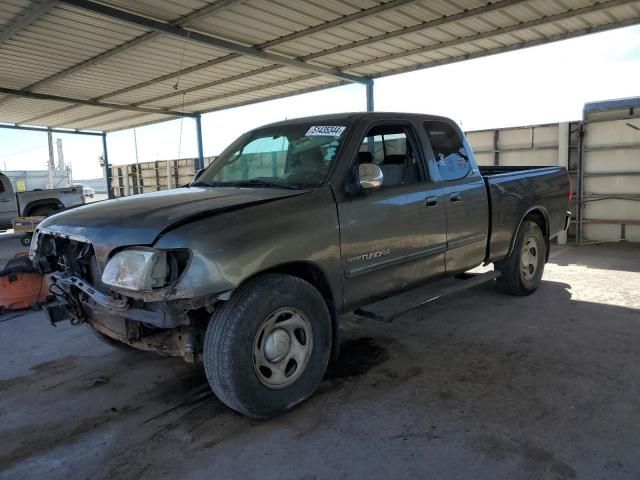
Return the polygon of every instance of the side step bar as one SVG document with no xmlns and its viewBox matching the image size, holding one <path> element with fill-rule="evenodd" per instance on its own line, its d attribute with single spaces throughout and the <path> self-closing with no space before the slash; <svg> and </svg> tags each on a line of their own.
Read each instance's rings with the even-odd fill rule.
<svg viewBox="0 0 640 480">
<path fill-rule="evenodd" d="M 438 281 L 419 287 L 389 298 L 370 304 L 365 307 L 354 310 L 355 314 L 367 318 L 388 323 L 407 313 L 445 296 L 466 290 L 496 279 L 502 274 L 497 271 L 490 271 L 483 273 L 464 273 L 448 279 Z"/>
</svg>

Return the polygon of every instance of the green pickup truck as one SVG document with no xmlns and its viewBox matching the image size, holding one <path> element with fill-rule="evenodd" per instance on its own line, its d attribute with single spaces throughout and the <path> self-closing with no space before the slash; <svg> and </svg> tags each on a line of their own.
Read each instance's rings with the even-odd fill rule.
<svg viewBox="0 0 640 480">
<path fill-rule="evenodd" d="M 51 275 L 51 292 L 59 299 L 45 307 L 52 323 L 68 319 L 75 324 L 87 323 L 105 341 L 203 362 L 212 390 L 225 404 L 244 414 L 265 419 L 282 413 L 305 401 L 321 383 L 331 359 L 337 357 L 339 315 L 426 283 L 448 279 L 482 264 L 494 263 L 498 288 L 513 295 L 528 295 L 539 287 L 551 239 L 566 229 L 570 187 L 567 170 L 559 167 L 479 167 L 464 135 L 455 123 L 444 117 L 396 113 L 355 113 L 302 118 L 268 125 L 246 133 L 227 148 L 207 169 L 198 173 L 189 187 L 106 201 L 54 215 L 41 223 L 32 241 L 31 257 L 41 271 Z"/>
</svg>

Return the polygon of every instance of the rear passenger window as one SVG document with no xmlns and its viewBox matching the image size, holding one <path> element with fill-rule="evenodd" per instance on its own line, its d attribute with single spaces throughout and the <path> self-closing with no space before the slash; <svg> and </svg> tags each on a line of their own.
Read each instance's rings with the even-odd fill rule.
<svg viewBox="0 0 640 480">
<path fill-rule="evenodd" d="M 457 180 L 465 177 L 470 173 L 471 169 L 469 158 L 459 135 L 453 127 L 447 123 L 434 121 L 432 122 L 424 122 L 424 126 L 433 152 L 440 177 L 444 180 Z"/>
<path fill-rule="evenodd" d="M 418 182 L 420 178 L 416 155 L 411 146 L 405 127 L 401 126 L 384 125 L 372 128 L 364 138 L 359 148 L 358 163 L 374 163 L 381 168 L 383 175 L 383 187 L 387 187 Z"/>
</svg>

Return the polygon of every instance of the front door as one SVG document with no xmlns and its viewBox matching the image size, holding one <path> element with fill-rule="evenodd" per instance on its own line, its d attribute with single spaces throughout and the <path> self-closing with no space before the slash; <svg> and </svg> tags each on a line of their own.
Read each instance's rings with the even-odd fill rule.
<svg viewBox="0 0 640 480">
<path fill-rule="evenodd" d="M 372 127 L 363 138 L 354 164 L 373 162 L 381 168 L 384 177 L 382 187 L 370 192 L 361 192 L 345 198 L 338 206 L 341 231 L 341 258 L 344 281 L 344 295 L 347 308 L 362 304 L 408 287 L 443 272 L 445 268 L 444 255 L 446 243 L 445 232 L 445 212 L 443 198 L 444 190 L 425 178 L 426 171 L 411 125 L 385 124 Z"/>
</svg>

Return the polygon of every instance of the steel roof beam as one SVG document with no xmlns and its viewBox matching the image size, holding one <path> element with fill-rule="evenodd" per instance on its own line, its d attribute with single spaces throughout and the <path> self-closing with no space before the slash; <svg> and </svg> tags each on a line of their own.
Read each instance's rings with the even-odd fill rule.
<svg viewBox="0 0 640 480">
<path fill-rule="evenodd" d="M 321 24 L 254 46 L 258 49 L 265 49 L 316 33 L 325 31 L 329 29 L 408 4 L 415 3 L 416 0 L 392 0 L 385 3 L 328 21 Z M 93 100 L 100 100 L 130 92 L 154 84 L 204 69 L 220 63 L 240 58 L 242 54 L 234 53 L 205 62 L 127 87 L 93 98 Z M 238 0 L 221 0 L 192 14 L 172 22 L 178 25 L 185 25 L 205 18 L 219 10 Z M 78 71 L 94 63 L 98 63 L 105 59 L 96 57 L 96 61 L 90 63 L 84 62 L 72 68 L 72 70 L 62 72 L 51 79 L 56 79 Z M 71 106 L 45 114 L 41 114 L 24 121 L 27 123 L 75 109 L 78 106 Z M 115 48 L 111 56 L 134 46 L 133 44 L 125 44 Z M 158 32 L 150 32 L 138 38 L 145 41 L 160 35 Z M 45 79 L 37 84 L 28 88 L 34 88 L 40 84 L 50 81 L 50 79 Z M 182 92 L 175 92 L 176 96 Z M 523 0 L 509 0 L 513 1 L 525 1 Z M 234 81 L 233 77 L 228 81 Z"/>
<path fill-rule="evenodd" d="M 186 116 L 192 117 L 196 114 L 169 110 L 157 109 L 138 106 L 109 103 L 83 99 L 39 93 L 0 87 L 0 94 L 4 94 L 9 95 L 40 100 L 55 101 L 67 103 L 72 103 L 89 106 L 107 108 L 115 110 L 122 110 L 158 114 L 181 117 Z"/>
<path fill-rule="evenodd" d="M 355 83 L 368 84 L 371 80 L 365 77 L 346 73 L 334 68 L 311 64 L 286 56 L 265 51 L 252 47 L 191 30 L 185 29 L 179 26 L 149 18 L 88 0 L 60 0 L 62 3 L 133 24 L 148 29 L 173 35 L 179 37 L 188 39 L 250 57 L 256 58 L 306 71 L 329 76 Z"/>
<path fill-rule="evenodd" d="M 303 76 L 290 79 L 286 79 L 273 82 L 266 84 L 249 87 L 241 90 L 235 91 L 230 94 L 227 93 L 215 95 L 204 99 L 196 100 L 182 104 L 178 104 L 176 108 L 188 107 L 193 105 L 246 94 L 267 89 L 274 88 L 292 83 L 303 81 L 318 77 L 318 74 L 308 74 Z M 110 112 L 104 112 L 96 113 L 79 118 L 72 119 L 72 122 L 81 122 L 95 118 L 97 118 Z M 241 74 L 235 77 L 249 76 L 245 74 Z M 174 109 L 172 105 L 169 109 Z"/>
<path fill-rule="evenodd" d="M 46 14 L 58 3 L 57 0 L 42 0 L 22 10 L 10 24 L 5 29 L 0 32 L 0 43 L 3 43 L 10 39 L 17 33 L 33 24 L 36 21 Z"/>
<path fill-rule="evenodd" d="M 327 50 L 301 57 L 302 59 L 315 58 L 358 47 L 372 42 L 381 41 L 397 36 L 415 32 L 461 20 L 470 16 L 483 14 L 494 10 L 508 7 L 522 2 L 527 0 L 504 0 L 472 9 L 463 11 L 459 13 L 424 22 L 417 25 L 360 41 L 347 44 Z M 175 91 L 138 102 L 134 105 L 140 105 L 188 93 L 213 86 L 219 85 L 255 74 L 264 73 L 265 67 L 254 71 L 201 85 L 197 85 L 188 89 L 179 91 Z M 443 48 L 461 43 L 460 39 L 454 39 L 450 44 L 442 43 L 427 47 L 421 47 L 430 49 Z M 290 35 L 287 37 L 282 37 L 276 41 L 269 42 L 271 46 L 278 44 L 282 41 L 288 41 L 292 39 Z M 130 91 L 137 86 L 133 86 L 120 90 L 123 91 Z M 276 66 L 274 67 L 266 67 L 266 70 L 274 70 L 280 67 Z M 48 116 L 43 114 L 42 116 L 30 119 L 31 121 Z M 526 25 L 519 24 L 515 26 L 525 29 Z M 102 97 L 98 97 L 98 99 L 112 96 L 112 94 L 107 94 Z M 349 68 L 356 68 L 359 64 L 349 65 Z M 230 92 L 228 96 L 234 96 L 237 92 Z M 496 35 L 496 31 L 490 31 L 491 36 Z M 259 44 L 258 48 L 264 48 L 265 44 Z M 223 57 L 215 60 L 223 60 L 228 57 Z M 197 102 L 191 102 L 185 105 L 192 105 Z M 376 63 L 375 59 L 367 62 Z M 613 0 L 616 1 L 632 1 L 630 0 Z M 198 64 L 191 69 L 197 69 Z M 154 83 L 153 79 L 147 83 Z M 97 115 L 90 117 L 93 118 L 99 116 Z M 82 117 L 81 120 L 85 119 L 87 117 Z M 306 31 L 302 31 L 295 34 L 301 33 Z M 74 107 L 68 107 L 69 110 Z"/>
<path fill-rule="evenodd" d="M 150 31 L 102 53 L 59 72 L 27 86 L 22 90 L 32 90 L 54 81 L 105 61 L 116 55 L 149 41 L 161 35 L 161 33 L 156 31 Z M 220 0 L 220 1 L 202 8 L 178 19 L 171 23 L 177 25 L 187 25 L 207 17 L 239 0 Z M 102 96 L 91 99 L 94 100 L 100 100 L 108 97 Z M 0 105 L 7 101 L 7 99 L 0 99 Z M 28 120 L 36 120 L 43 117 L 39 116 Z M 57 0 L 48 3 L 57 4 Z M 51 114 L 61 113 L 57 111 Z"/>
<path fill-rule="evenodd" d="M 530 0 L 501 0 L 471 9 L 466 9 L 456 14 L 445 16 L 432 20 L 428 20 L 412 26 L 403 28 L 372 37 L 349 43 L 306 55 L 300 58 L 305 61 L 338 53 L 392 38 L 422 31 L 431 28 L 444 25 L 471 17 L 506 8 Z"/>
<path fill-rule="evenodd" d="M 517 4 L 528 0 L 503 0 L 451 15 L 424 22 L 417 25 L 375 37 L 365 39 L 304 56 L 299 59 L 304 61 L 359 47 L 372 42 L 380 41 L 397 36 L 403 35 L 457 21 L 474 15 L 478 15 Z M 275 46 L 304 36 L 323 31 L 372 15 L 413 2 L 416 0 L 393 0 L 384 4 L 311 27 L 274 40 L 257 45 L 255 48 L 262 49 Z M 220 57 L 185 69 L 168 74 L 97 97 L 93 100 L 100 100 L 122 94 L 179 76 L 197 71 L 227 61 L 240 57 L 240 54 L 231 54 L 224 57 Z M 75 109 L 77 107 L 72 106 L 30 118 L 24 122 L 30 122 Z M 175 91 L 160 97 L 153 97 L 138 104 L 149 103 L 164 98 L 189 92 Z M 194 86 L 190 91 L 198 90 L 200 86 Z M 234 81 L 236 77 L 231 77 L 228 81 Z M 225 83 L 223 78 L 217 85 Z M 201 88 L 206 88 L 211 85 L 206 85 Z M 254 73 L 262 73 L 258 71 Z"/>
<path fill-rule="evenodd" d="M 50 131 L 54 133 L 69 134 L 87 135 L 94 136 L 102 136 L 104 132 L 88 131 L 77 129 L 68 129 L 50 128 L 44 127 L 28 126 L 13 124 L 6 124 L 0 123 L 0 129 L 11 129 L 31 131 L 42 132 L 46 133 Z"/>
</svg>

